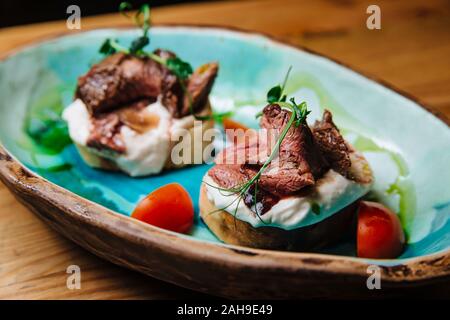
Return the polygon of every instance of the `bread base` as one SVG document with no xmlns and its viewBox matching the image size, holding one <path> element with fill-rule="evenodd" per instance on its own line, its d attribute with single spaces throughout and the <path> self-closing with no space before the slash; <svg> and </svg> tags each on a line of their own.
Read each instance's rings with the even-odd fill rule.
<svg viewBox="0 0 450 320">
<path fill-rule="evenodd" d="M 350 236 L 355 229 L 356 202 L 328 218 L 318 223 L 312 225 L 291 230 L 286 230 L 275 227 L 260 227 L 256 228 L 244 221 L 237 219 L 231 214 L 223 210 L 219 210 L 207 197 L 206 185 L 202 185 L 200 192 L 200 214 L 204 222 L 215 235 L 225 243 L 263 249 L 271 249 L 297 251 L 310 251 L 315 250 L 336 242 L 346 236 Z"/>
</svg>

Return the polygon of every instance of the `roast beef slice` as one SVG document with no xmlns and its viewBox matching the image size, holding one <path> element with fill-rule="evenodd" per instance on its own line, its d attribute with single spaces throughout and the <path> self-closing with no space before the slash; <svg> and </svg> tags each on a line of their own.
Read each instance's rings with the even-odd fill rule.
<svg viewBox="0 0 450 320">
<path fill-rule="evenodd" d="M 351 151 L 349 146 L 341 135 L 339 130 L 333 122 L 331 111 L 325 110 L 321 121 L 316 121 L 312 129 L 315 140 L 321 152 L 325 157 L 333 170 L 334 170 L 342 175 L 347 177 L 351 164 L 350 153 Z"/>
<path fill-rule="evenodd" d="M 106 58 L 100 63 L 95 65 L 83 76 L 79 78 L 76 93 L 76 98 L 80 98 L 86 105 L 91 115 L 96 115 L 117 109 L 141 99 L 155 99 L 161 94 L 163 103 L 175 118 L 179 118 L 190 114 L 191 110 L 198 111 L 206 104 L 207 98 L 217 75 L 218 69 L 217 63 L 210 63 L 200 67 L 182 84 L 179 79 L 164 66 L 147 57 L 139 57 L 117 53 Z M 160 50 L 154 52 L 164 59 L 175 57 L 172 52 Z M 184 86 L 189 94 L 185 94 Z"/>
</svg>

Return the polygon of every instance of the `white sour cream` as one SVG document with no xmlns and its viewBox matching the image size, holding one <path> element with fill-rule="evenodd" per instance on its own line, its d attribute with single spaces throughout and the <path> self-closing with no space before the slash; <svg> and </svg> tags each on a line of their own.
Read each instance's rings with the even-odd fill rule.
<svg viewBox="0 0 450 320">
<path fill-rule="evenodd" d="M 231 195 L 221 190 L 217 189 L 218 185 L 214 182 L 210 176 L 206 175 L 203 180 L 206 186 L 207 197 L 218 209 L 225 208 L 224 210 L 233 215 L 238 219 L 249 223 L 254 227 L 273 226 L 288 230 L 299 228 L 317 223 L 331 216 L 352 203 L 361 197 L 369 191 L 370 184 L 359 184 L 351 180 L 347 179 L 333 170 L 330 170 L 317 182 L 314 194 L 303 197 L 291 197 L 282 199 L 277 203 L 268 211 L 259 217 L 242 202 L 237 200 L 237 195 Z M 312 208 L 313 204 L 320 206 L 320 213 L 315 213 Z"/>
<path fill-rule="evenodd" d="M 106 150 L 100 150 L 93 148 L 88 148 L 91 152 L 114 162 L 119 168 L 127 173 L 131 176 L 141 176 L 159 173 L 163 168 L 170 153 L 170 136 L 172 121 L 172 117 L 165 107 L 158 100 L 146 107 L 148 112 L 158 117 L 159 121 L 157 126 L 143 133 L 139 133 L 124 125 L 121 128 L 121 135 L 127 151 L 123 154 L 117 154 Z M 63 118 L 68 124 L 69 132 L 70 136 L 74 142 L 82 146 L 86 146 L 91 127 L 91 118 L 85 105 L 79 98 L 64 110 Z"/>
<path fill-rule="evenodd" d="M 79 99 L 77 99 L 63 111 L 62 117 L 68 124 L 69 134 L 73 142 L 74 142 L 80 145 L 85 146 L 87 142 L 90 132 L 91 123 L 90 122 L 90 116 L 88 112 L 84 103 Z"/>
</svg>

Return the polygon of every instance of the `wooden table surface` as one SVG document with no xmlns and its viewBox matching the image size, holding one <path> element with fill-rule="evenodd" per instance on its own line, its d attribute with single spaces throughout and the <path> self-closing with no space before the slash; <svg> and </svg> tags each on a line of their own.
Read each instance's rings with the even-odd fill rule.
<svg viewBox="0 0 450 320">
<path fill-rule="evenodd" d="M 288 1 L 269 0 L 265 1 L 237 1 L 180 5 L 154 9 L 152 20 L 156 23 L 182 23 L 213 24 L 259 31 L 273 35 L 297 45 L 302 45 L 342 61 L 365 73 L 383 79 L 450 117 L 450 3 L 446 0 L 427 0 L 396 1 L 388 0 L 366 1 L 346 0 L 324 1 L 292 0 Z M 205 296 L 158 281 L 118 267 L 103 261 L 73 244 L 49 228 L 19 203 L 4 186 L 0 183 L 0 299 L 113 299 L 136 298 L 152 299 L 163 298 L 197 298 Z M 33 40 L 57 33 L 66 32 L 65 20 L 56 22 L 10 28 L 0 30 L 0 54 Z M 127 20 L 117 14 L 82 18 L 82 29 L 89 29 L 98 27 L 128 25 Z M 367 30 L 366 25 L 366 7 L 374 2 L 381 7 L 382 30 Z M 68 290 L 66 286 L 66 267 L 74 264 L 81 267 L 81 290 Z M 61 12 L 61 18 L 65 19 L 65 12 Z"/>
</svg>

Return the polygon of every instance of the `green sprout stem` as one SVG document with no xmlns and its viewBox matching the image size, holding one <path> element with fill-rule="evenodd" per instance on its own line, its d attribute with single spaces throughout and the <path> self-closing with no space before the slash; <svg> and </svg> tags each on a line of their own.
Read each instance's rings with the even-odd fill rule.
<svg viewBox="0 0 450 320">
<path fill-rule="evenodd" d="M 192 68 L 190 64 L 176 57 L 165 59 L 154 53 L 144 51 L 144 48 L 151 42 L 148 35 L 151 25 L 150 12 L 150 8 L 148 4 L 142 5 L 133 16 L 129 14 L 129 10 L 133 9 L 132 5 L 128 2 L 122 2 L 119 7 L 119 12 L 126 17 L 132 20 L 137 26 L 143 30 L 143 35 L 133 40 L 129 48 L 127 48 L 121 45 L 115 40 L 111 39 L 107 39 L 100 48 L 100 52 L 107 55 L 119 52 L 138 56 L 146 56 L 165 67 L 176 76 L 180 83 L 184 95 L 188 98 L 189 104 L 189 110 L 196 120 L 212 120 L 222 121 L 223 118 L 231 115 L 230 112 L 222 113 L 213 113 L 212 115 L 204 116 L 196 115 L 193 109 L 193 99 L 191 94 L 187 89 L 185 81 L 192 73 Z"/>
<path fill-rule="evenodd" d="M 285 77 L 282 85 L 279 85 L 270 89 L 267 96 L 269 103 L 278 105 L 282 108 L 287 109 L 292 112 L 288 121 L 277 140 L 277 141 L 269 156 L 256 174 L 248 181 L 239 185 L 229 188 L 222 188 L 218 186 L 213 186 L 205 182 L 204 183 L 221 191 L 228 193 L 228 196 L 237 195 L 239 199 L 242 199 L 252 186 L 255 185 L 254 196 L 254 201 L 255 213 L 262 222 L 265 223 L 260 216 L 257 206 L 257 196 L 259 179 L 263 173 L 274 159 L 280 150 L 281 144 L 292 126 L 298 127 L 306 122 L 306 118 L 310 112 L 307 110 L 306 101 L 299 104 L 296 103 L 294 98 L 290 98 L 290 103 L 286 102 L 286 97 L 283 93 L 292 67 L 289 68 Z M 235 217 L 240 202 L 239 201 L 235 209 Z M 223 210 L 232 205 L 235 201 L 232 202 L 232 203 L 224 208 L 218 210 Z M 257 116 L 261 116 L 263 112 L 259 112 Z"/>
<path fill-rule="evenodd" d="M 280 148 L 283 141 L 292 125 L 296 124 L 298 120 L 302 120 L 298 123 L 303 123 L 306 119 L 307 112 L 300 112 L 306 115 L 300 119 L 298 119 L 299 114 L 300 114 L 299 110 L 295 110 L 299 107 L 295 104 L 292 105 L 287 103 L 279 103 L 279 105 L 290 110 L 291 111 L 291 115 L 287 123 L 283 129 L 277 141 L 268 158 L 264 163 L 258 172 L 248 181 L 235 187 L 227 188 L 223 188 L 204 182 L 208 185 L 222 191 L 229 192 L 228 196 L 237 195 L 239 200 L 236 206 L 234 215 L 235 217 L 240 201 L 245 195 L 254 183 L 255 185 L 254 200 L 255 212 L 258 218 L 265 224 L 260 215 L 256 206 L 257 185 L 262 174 L 274 159 Z M 223 210 L 231 206 L 236 200 L 236 199 L 225 207 L 219 210 Z M 305 104 L 301 104 L 302 107 Z"/>
<path fill-rule="evenodd" d="M 130 52 L 130 50 L 119 44 L 117 41 L 113 40 L 109 40 L 109 42 L 110 46 L 118 52 L 121 52 L 125 54 L 129 54 Z"/>
</svg>

